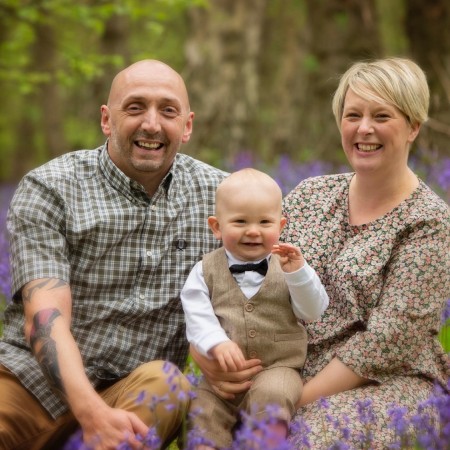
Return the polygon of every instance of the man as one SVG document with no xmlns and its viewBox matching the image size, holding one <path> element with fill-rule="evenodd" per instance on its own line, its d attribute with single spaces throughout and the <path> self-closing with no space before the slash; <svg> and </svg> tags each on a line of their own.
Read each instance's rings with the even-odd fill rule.
<svg viewBox="0 0 450 450">
<path fill-rule="evenodd" d="M 6 310 L 4 336 L 0 344 L 0 449 L 24 449 L 58 448 L 77 426 L 81 427 L 85 443 L 96 449 L 112 449 L 125 442 L 135 449 L 141 445 L 135 435 L 145 436 L 153 425 L 163 443 L 168 443 L 174 436 L 187 409 L 189 384 L 175 366 L 183 368 L 187 352 L 183 314 L 179 298 L 179 292 L 192 266 L 206 253 L 216 248 L 217 244 L 205 225 L 213 212 L 214 192 L 225 173 L 177 152 L 191 137 L 194 115 L 190 110 L 187 91 L 181 76 L 163 62 L 144 59 L 119 73 L 113 81 L 107 104 L 101 107 L 101 126 L 108 142 L 95 150 L 83 150 L 66 154 L 30 172 L 21 182 L 11 203 L 7 224 L 11 239 L 13 301 Z"/>
</svg>

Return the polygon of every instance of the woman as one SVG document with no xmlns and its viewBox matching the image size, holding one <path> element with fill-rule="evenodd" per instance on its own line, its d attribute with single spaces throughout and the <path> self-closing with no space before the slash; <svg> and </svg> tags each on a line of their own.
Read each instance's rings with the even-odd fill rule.
<svg viewBox="0 0 450 450">
<path fill-rule="evenodd" d="M 320 320 L 307 324 L 309 342 L 307 359 L 303 373 L 305 384 L 297 415 L 308 422 L 311 429 L 309 436 L 311 448 L 324 448 L 331 435 L 324 433 L 323 423 L 325 415 L 318 400 L 327 396 L 328 414 L 337 418 L 345 414 L 350 420 L 355 446 L 358 441 L 358 427 L 356 402 L 371 398 L 376 420 L 372 448 L 385 448 L 392 438 L 388 425 L 387 409 L 392 402 L 415 410 L 418 402 L 427 399 L 435 381 L 445 386 L 449 377 L 448 360 L 437 338 L 441 312 L 450 293 L 450 215 L 448 206 L 407 167 L 410 148 L 427 116 L 429 101 L 429 92 L 424 72 L 411 60 L 392 58 L 376 61 L 356 63 L 343 75 L 333 100 L 333 111 L 341 134 L 343 148 L 354 173 L 315 177 L 302 181 L 284 200 L 284 213 L 288 220 L 283 234 L 284 240 L 301 248 L 308 263 L 317 271 L 330 296 L 330 305 Z M 259 368 L 255 362 L 250 362 L 243 377 L 227 378 L 214 371 L 212 365 L 196 357 L 206 376 L 227 395 L 237 392 L 239 385 L 230 381 L 241 381 Z M 300 445 L 302 437 L 293 435 L 292 443 Z"/>
</svg>

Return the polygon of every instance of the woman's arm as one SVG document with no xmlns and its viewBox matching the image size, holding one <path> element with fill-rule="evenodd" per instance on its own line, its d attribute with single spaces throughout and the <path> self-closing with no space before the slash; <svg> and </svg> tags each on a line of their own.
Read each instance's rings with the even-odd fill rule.
<svg viewBox="0 0 450 450">
<path fill-rule="evenodd" d="M 371 382 L 372 381 L 358 375 L 344 364 L 337 358 L 333 358 L 327 366 L 326 366 L 309 381 L 304 385 L 302 394 L 299 402 L 296 406 L 298 408 L 313 402 L 322 397 L 327 397 L 338 393 L 356 388 Z"/>
</svg>

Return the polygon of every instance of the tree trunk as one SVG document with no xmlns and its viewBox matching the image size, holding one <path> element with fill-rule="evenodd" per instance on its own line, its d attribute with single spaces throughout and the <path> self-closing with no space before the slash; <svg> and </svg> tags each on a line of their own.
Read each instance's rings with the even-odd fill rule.
<svg viewBox="0 0 450 450">
<path fill-rule="evenodd" d="M 270 163 L 280 154 L 288 154 L 301 160 L 326 159 L 337 162 L 342 161 L 340 139 L 331 111 L 331 96 L 337 84 L 337 77 L 353 60 L 374 56 L 379 52 L 380 46 L 377 30 L 374 0 L 290 0 L 268 1 L 212 0 L 209 9 L 194 8 L 190 13 L 192 33 L 186 44 L 188 88 L 191 94 L 192 106 L 197 115 L 194 135 L 189 148 L 208 150 L 199 156 L 211 162 L 211 155 L 219 148 L 227 157 L 243 150 L 250 150 Z"/>
<path fill-rule="evenodd" d="M 446 0 L 432 0 L 425 2 L 418 0 L 407 0 L 407 10 L 405 23 L 410 43 L 411 53 L 416 62 L 426 71 L 431 93 L 430 119 L 423 128 L 419 136 L 419 145 L 426 149 L 434 151 L 436 155 L 450 155 L 450 3 Z"/>
<path fill-rule="evenodd" d="M 37 164 L 57 156 L 67 148 L 64 130 L 64 102 L 61 96 L 61 87 L 55 78 L 58 65 L 54 29 L 44 23 L 36 23 L 34 27 L 35 38 L 32 50 L 32 57 L 29 68 L 30 72 L 40 77 L 42 81 L 34 87 L 33 94 L 24 99 L 24 111 L 17 126 L 17 136 L 22 136 L 17 145 L 17 149 L 13 164 L 13 173 L 21 174 L 25 173 Z M 30 143 L 34 144 L 38 148 L 30 148 Z"/>
</svg>

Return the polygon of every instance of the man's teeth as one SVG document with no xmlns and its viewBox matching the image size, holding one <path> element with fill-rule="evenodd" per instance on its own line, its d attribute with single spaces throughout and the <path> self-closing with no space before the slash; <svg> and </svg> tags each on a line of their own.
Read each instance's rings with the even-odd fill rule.
<svg viewBox="0 0 450 450">
<path fill-rule="evenodd" d="M 162 145 L 159 143 L 155 143 L 139 142 L 139 141 L 137 142 L 138 146 L 149 149 L 157 149 Z"/>
<path fill-rule="evenodd" d="M 379 145 L 373 144 L 359 144 L 358 147 L 359 150 L 365 152 L 369 152 L 377 150 L 379 147 Z"/>
</svg>

